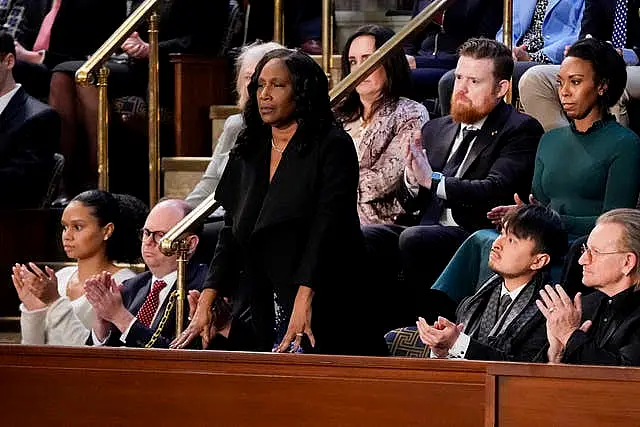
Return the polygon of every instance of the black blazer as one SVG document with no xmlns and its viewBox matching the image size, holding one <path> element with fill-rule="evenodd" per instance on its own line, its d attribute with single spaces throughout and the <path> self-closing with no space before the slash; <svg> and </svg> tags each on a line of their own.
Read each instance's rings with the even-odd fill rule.
<svg viewBox="0 0 640 427">
<path fill-rule="evenodd" d="M 616 0 L 585 0 L 585 8 L 581 25 L 580 39 L 590 35 L 595 38 L 604 41 L 610 41 L 612 37 L 615 12 Z M 640 58 L 640 0 L 628 0 L 628 11 L 626 28 L 627 32 L 626 48 L 633 49 Z"/>
<path fill-rule="evenodd" d="M 594 322 L 590 329 L 585 333 L 579 330 L 574 332 L 567 343 L 562 362 L 569 363 L 607 365 L 640 365 L 640 292 L 631 292 L 626 298 L 623 308 L 615 313 L 606 323 L 601 321 L 603 306 L 608 303 L 608 295 L 597 291 L 584 297 L 582 305 L 583 310 L 582 321 L 590 320 Z M 606 325 L 604 331 L 597 331 L 599 325 Z"/>
<path fill-rule="evenodd" d="M 474 37 L 483 37 L 494 39 L 502 24 L 503 4 L 502 0 L 457 0 L 445 10 L 441 26 L 431 22 L 425 29 L 412 38 L 413 42 L 407 47 L 407 53 L 420 56 L 425 56 L 440 52 L 444 52 L 455 55 L 458 47 L 468 39 Z M 421 11 L 432 1 L 429 0 L 414 0 L 413 17 Z"/>
<path fill-rule="evenodd" d="M 489 115 L 473 144 L 470 153 L 461 167 L 462 172 L 459 178 L 447 176 L 445 183 L 447 199 L 445 203 L 451 209 L 454 221 L 469 232 L 493 227 L 486 217 L 486 213 L 495 206 L 513 204 L 513 196 L 516 192 L 526 201 L 531 188 L 537 146 L 544 131 L 541 125 L 533 118 L 500 101 Z M 434 171 L 442 171 L 445 165 L 460 125 L 453 122 L 451 115 L 428 121 L 422 129 L 422 139 L 431 165 Z M 417 197 L 413 197 L 402 183 L 399 188 L 398 199 L 407 212 L 414 212 L 425 208 L 432 200 L 431 191 L 421 187 Z"/>
<path fill-rule="evenodd" d="M 219 235 L 218 243 L 205 286 L 246 304 L 238 304 L 233 308 L 250 306 L 250 321 L 258 339 L 257 350 L 270 351 L 274 341 L 274 291 L 278 294 L 285 313 L 289 316 L 299 285 L 309 286 L 314 289 L 312 327 L 317 343 L 316 351 L 329 353 L 358 352 L 352 347 L 364 334 L 345 334 L 346 328 L 353 326 L 362 304 L 356 273 L 364 248 L 357 212 L 358 161 L 353 142 L 341 128 L 334 126 L 313 135 L 300 128 L 286 148 L 274 177 L 269 184 L 270 139 L 252 140 L 242 154 L 233 150 L 215 194 L 226 210 L 225 224 Z"/>
<path fill-rule="evenodd" d="M 504 332 L 490 339 L 489 343 L 484 343 L 472 337 L 469 344 L 465 358 L 471 360 L 512 361 L 530 362 L 539 360 L 541 354 L 546 348 L 547 342 L 545 319 L 536 306 L 535 302 L 539 295 L 539 290 L 543 288 L 545 284 L 549 283 L 546 273 L 541 273 L 534 277 L 527 287 L 534 287 L 533 293 L 517 315 L 505 329 Z M 491 295 L 491 289 L 495 289 L 495 285 L 488 285 L 492 287 L 478 292 L 479 304 L 470 305 L 467 301 L 475 295 L 462 301 L 457 310 L 458 323 L 464 318 L 469 319 L 469 325 L 465 325 L 465 331 L 474 330 L 485 311 Z M 527 295 L 521 293 L 518 298 L 522 298 Z M 502 281 L 498 281 L 497 286 L 502 286 Z"/>
<path fill-rule="evenodd" d="M 4 183 L 0 187 L 0 208 L 38 208 L 46 192 L 52 173 L 54 147 L 58 147 L 60 134 L 60 120 L 58 114 L 51 108 L 28 95 L 24 89 L 20 88 L 14 95 L 0 116 L 0 180 Z"/>
<path fill-rule="evenodd" d="M 147 271 L 123 282 L 121 292 L 124 306 L 135 316 L 143 304 L 151 289 L 152 272 Z M 126 339 L 126 347 L 143 347 L 147 344 L 158 327 L 169 302 L 169 297 L 166 297 L 150 329 L 146 327 L 136 320 L 130 329 Z M 186 279 L 186 290 L 184 298 L 185 306 L 183 324 L 188 325 L 189 308 L 187 296 L 189 290 L 201 290 L 206 275 L 207 267 L 203 264 L 188 264 Z M 175 337 L 175 331 L 176 321 L 174 304 L 165 326 L 153 347 L 160 348 L 168 348 L 170 343 Z M 113 327 L 106 345 L 113 346 L 122 346 L 120 339 L 121 333 Z M 192 346 L 199 346 L 193 342 Z"/>
</svg>

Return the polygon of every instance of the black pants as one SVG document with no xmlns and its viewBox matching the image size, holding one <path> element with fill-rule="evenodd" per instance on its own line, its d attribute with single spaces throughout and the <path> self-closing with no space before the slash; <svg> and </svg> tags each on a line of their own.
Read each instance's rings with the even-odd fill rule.
<svg viewBox="0 0 640 427">
<path fill-rule="evenodd" d="M 460 227 L 436 225 L 406 227 L 395 225 L 375 225 L 363 227 L 367 250 L 369 266 L 375 271 L 377 277 L 374 283 L 381 293 L 385 291 L 388 301 L 397 301 L 397 308 L 390 307 L 390 316 L 399 316 L 389 323 L 415 321 L 415 317 L 432 310 L 429 306 L 429 290 L 462 242 L 469 236 L 469 232 Z M 403 279 L 397 281 L 400 271 Z"/>
</svg>

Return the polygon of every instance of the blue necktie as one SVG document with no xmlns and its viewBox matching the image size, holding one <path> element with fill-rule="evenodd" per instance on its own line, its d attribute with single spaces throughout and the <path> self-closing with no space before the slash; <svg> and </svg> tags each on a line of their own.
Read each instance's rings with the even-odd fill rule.
<svg viewBox="0 0 640 427">
<path fill-rule="evenodd" d="M 614 47 L 620 49 L 625 48 L 626 42 L 627 31 L 626 30 L 628 7 L 628 0 L 617 0 L 616 3 L 614 19 L 612 39 L 612 43 Z"/>
</svg>

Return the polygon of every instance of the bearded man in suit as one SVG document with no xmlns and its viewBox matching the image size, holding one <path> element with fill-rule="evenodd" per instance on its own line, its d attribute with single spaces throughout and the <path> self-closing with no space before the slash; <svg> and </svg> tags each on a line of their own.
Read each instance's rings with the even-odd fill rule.
<svg viewBox="0 0 640 427">
<path fill-rule="evenodd" d="M 531 184 L 537 147 L 544 130 L 535 119 L 520 113 L 502 100 L 509 89 L 514 65 L 511 52 L 506 46 L 494 40 L 483 38 L 467 40 L 459 49 L 459 58 L 455 72 L 455 84 L 450 115 L 432 120 L 425 124 L 421 133 L 406 141 L 407 149 L 405 179 L 396 196 L 407 213 L 417 213 L 414 218 L 404 219 L 402 224 L 363 227 L 370 256 L 376 266 L 385 265 L 393 272 L 379 276 L 392 279 L 401 268 L 408 288 L 405 293 L 408 297 L 405 311 L 412 316 L 421 315 L 422 307 L 408 308 L 415 303 L 423 304 L 426 300 L 424 292 L 430 288 L 459 246 L 472 232 L 493 226 L 485 215 L 492 207 L 508 204 L 516 193 L 527 196 Z"/>
</svg>

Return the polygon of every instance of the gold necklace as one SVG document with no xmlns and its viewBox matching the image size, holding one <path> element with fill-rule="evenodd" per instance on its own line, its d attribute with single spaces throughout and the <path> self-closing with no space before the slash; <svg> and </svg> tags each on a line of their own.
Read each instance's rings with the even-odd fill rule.
<svg viewBox="0 0 640 427">
<path fill-rule="evenodd" d="M 283 153 L 286 147 L 286 143 L 282 148 L 279 148 L 274 142 L 273 137 L 271 140 L 272 149 L 277 152 L 281 154 Z"/>
</svg>

